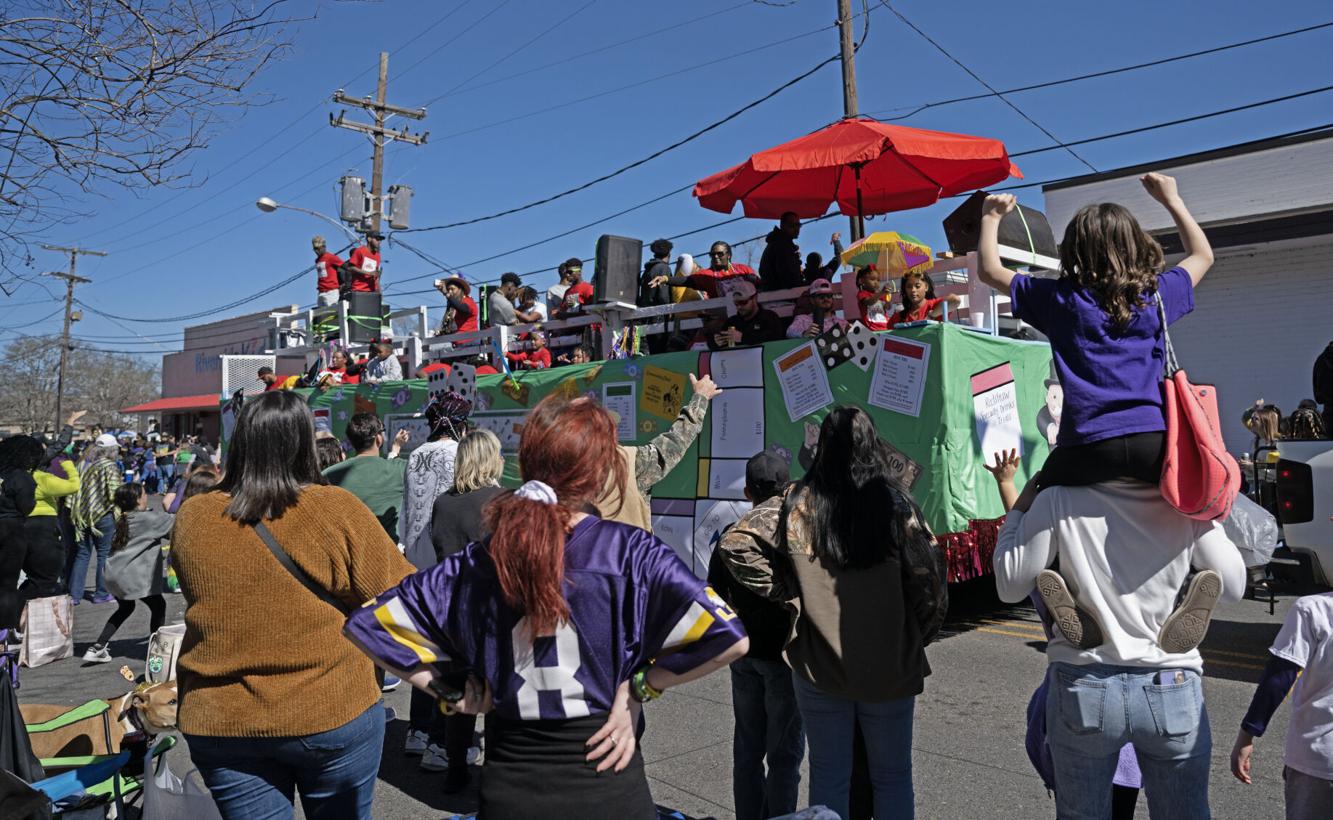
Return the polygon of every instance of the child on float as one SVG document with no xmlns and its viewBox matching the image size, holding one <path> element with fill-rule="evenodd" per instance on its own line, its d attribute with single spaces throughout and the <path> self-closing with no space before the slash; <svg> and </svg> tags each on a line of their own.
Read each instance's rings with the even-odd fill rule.
<svg viewBox="0 0 1333 820">
<path fill-rule="evenodd" d="M 951 294 L 945 297 L 937 297 L 930 277 L 923 272 L 908 272 L 902 276 L 900 284 L 901 300 L 901 309 L 891 314 L 887 320 L 887 327 L 891 328 L 902 323 L 921 321 L 931 318 L 939 319 L 941 315 L 938 307 L 947 303 L 952 309 L 961 305 L 961 298 L 956 294 Z"/>
<path fill-rule="evenodd" d="M 1214 262 L 1208 240 L 1187 208 L 1172 177 L 1150 172 L 1139 179 L 1147 193 L 1165 208 L 1173 219 L 1186 256 L 1164 273 L 1164 254 L 1158 242 L 1143 230 L 1129 210 L 1115 203 L 1091 204 L 1080 209 L 1069 221 L 1060 247 L 1061 273 L 1057 279 L 1042 279 L 1005 268 L 998 253 L 999 222 L 1017 206 L 1013 195 L 990 195 L 984 203 L 978 248 L 980 280 L 1010 295 L 1013 314 L 1048 336 L 1064 399 L 1057 444 L 1040 472 L 1040 486 L 1085 486 L 1122 478 L 1160 484 L 1165 446 L 1165 423 L 1161 382 L 1164 370 L 1163 315 L 1168 325 L 1188 314 L 1194 308 L 1194 289 Z M 1070 644 L 1084 649 L 1101 644 L 1102 629 L 1092 614 L 1077 607 L 1072 594 L 1059 575 L 1047 569 L 1038 580 L 1038 590 Z M 1180 608 L 1202 614 L 1204 626 L 1222 586 L 1208 573 L 1199 573 L 1190 585 Z M 1163 638 L 1170 651 L 1186 651 L 1189 637 L 1202 638 L 1202 629 Z"/>
</svg>

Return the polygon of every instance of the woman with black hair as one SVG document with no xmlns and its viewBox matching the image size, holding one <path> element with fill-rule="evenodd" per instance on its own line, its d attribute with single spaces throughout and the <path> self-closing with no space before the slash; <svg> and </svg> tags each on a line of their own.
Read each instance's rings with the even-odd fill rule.
<svg viewBox="0 0 1333 820">
<path fill-rule="evenodd" d="M 724 535 L 717 549 L 739 583 L 770 600 L 799 603 L 798 614 L 786 650 L 810 750 L 810 804 L 825 805 L 847 819 L 854 732 L 859 727 L 865 738 L 876 817 L 912 818 L 914 810 L 911 770 L 911 735 L 915 696 L 921 693 L 930 668 L 923 648 L 937 635 L 948 605 L 944 559 L 914 500 L 894 479 L 887 445 L 878 436 L 870 416 L 856 407 L 837 407 L 823 421 L 812 466 L 803 479 L 782 495 L 757 506 Z"/>
<path fill-rule="evenodd" d="M 106 663 L 112 660 L 108 645 L 112 637 L 135 610 L 137 601 L 142 601 L 150 612 L 150 635 L 164 625 L 166 606 L 164 597 L 166 556 L 163 549 L 169 542 L 175 516 L 169 513 L 147 510 L 148 497 L 142 484 L 128 483 L 120 486 L 115 493 L 116 521 L 106 573 L 106 583 L 118 606 L 103 628 L 96 642 L 86 650 L 82 660 L 87 663 Z"/>
<path fill-rule="evenodd" d="M 288 391 L 272 391 L 246 401 L 230 441 L 226 474 L 213 490 L 189 498 L 181 505 L 172 539 L 172 559 L 187 606 L 179 672 L 179 726 L 223 818 L 291 817 L 293 795 L 299 791 L 307 818 L 370 818 L 386 720 L 372 663 L 341 635 L 344 614 L 397 583 L 412 571 L 374 515 L 349 491 L 325 484 L 316 464 L 313 418 L 303 397 Z"/>
<path fill-rule="evenodd" d="M 46 449 L 31 436 L 17 435 L 0 441 L 0 628 L 17 628 L 22 602 L 17 590 L 17 580 L 25 559 L 26 551 L 25 521 L 36 505 L 36 484 L 32 475 Z"/>
</svg>

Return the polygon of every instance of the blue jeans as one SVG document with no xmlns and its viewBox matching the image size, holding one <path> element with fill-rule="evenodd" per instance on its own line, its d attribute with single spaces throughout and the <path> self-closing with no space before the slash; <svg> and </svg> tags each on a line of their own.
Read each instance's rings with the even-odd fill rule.
<svg viewBox="0 0 1333 820">
<path fill-rule="evenodd" d="M 87 579 L 88 566 L 94 552 L 96 553 L 95 596 L 104 596 L 108 594 L 104 580 L 106 562 L 110 553 L 116 523 L 113 515 L 108 514 L 97 522 L 95 528 L 102 534 L 96 535 L 90 531 L 79 533 L 78 546 L 68 582 L 69 593 L 76 602 L 82 599 Z"/>
<path fill-rule="evenodd" d="M 858 723 L 864 736 L 874 796 L 874 817 L 910 820 L 914 817 L 911 752 L 914 696 L 875 702 L 854 700 L 825 693 L 793 672 L 793 682 L 810 749 L 810 777 L 809 802 L 811 806 L 825 805 L 844 820 L 849 818 L 849 791 L 852 768 L 854 730 Z"/>
<path fill-rule="evenodd" d="M 741 658 L 730 665 L 735 723 L 733 749 L 733 790 L 737 820 L 759 820 L 793 812 L 797 809 L 800 776 L 800 765 L 804 756 L 805 740 L 792 682 L 792 671 L 781 661 Z"/>
<path fill-rule="evenodd" d="M 1182 682 L 1174 683 L 1176 669 L 1166 673 L 1173 678 L 1169 685 L 1157 684 L 1159 670 L 1103 665 L 1073 665 L 1054 662 L 1048 671 L 1047 736 L 1054 766 L 1058 816 L 1063 820 L 1100 820 L 1111 815 L 1111 787 L 1122 745 L 1130 742 L 1135 750 L 1151 817 L 1178 820 L 1206 820 L 1210 817 L 1208 795 L 1211 736 L 1199 674 L 1181 669 Z"/>
<path fill-rule="evenodd" d="M 376 703 L 354 720 L 332 730 L 302 737 L 261 738 L 186 736 L 191 758 L 200 771 L 224 820 L 261 820 L 293 818 L 293 793 L 299 790 L 305 816 L 311 820 L 369 820 L 372 816 L 373 792 L 380 764 L 386 720 L 384 708 Z"/>
</svg>

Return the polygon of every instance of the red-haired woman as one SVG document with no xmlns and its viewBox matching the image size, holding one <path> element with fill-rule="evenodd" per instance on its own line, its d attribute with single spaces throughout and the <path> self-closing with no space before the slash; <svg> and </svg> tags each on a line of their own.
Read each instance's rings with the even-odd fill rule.
<svg viewBox="0 0 1333 820">
<path fill-rule="evenodd" d="M 722 668 L 748 651 L 748 639 L 734 613 L 679 560 L 670 547 L 643 530 L 598 518 L 592 503 L 606 486 L 609 471 L 624 485 L 624 461 L 617 455 L 615 426 L 606 410 L 586 399 L 571 401 L 552 396 L 535 407 L 526 420 L 518 451 L 524 485 L 491 501 L 484 510 L 491 538 L 445 558 L 437 566 L 412 576 L 348 618 L 346 633 L 381 666 L 469 712 L 495 710 L 486 718 L 486 760 L 479 817 L 655 818 L 655 814 L 634 732 L 640 705 L 665 690 Z M 452 670 L 466 670 L 467 682 L 455 679 Z M 613 767 L 618 776 L 598 776 Z M 595 770 L 586 761 L 601 759 Z"/>
</svg>

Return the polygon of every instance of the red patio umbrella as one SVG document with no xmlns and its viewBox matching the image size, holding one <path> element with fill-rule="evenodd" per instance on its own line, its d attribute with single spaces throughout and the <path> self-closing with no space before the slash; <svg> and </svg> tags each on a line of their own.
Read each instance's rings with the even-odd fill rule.
<svg viewBox="0 0 1333 820">
<path fill-rule="evenodd" d="M 941 198 L 991 185 L 1012 176 L 1022 177 L 1000 140 L 893 125 L 863 118 L 845 119 L 802 137 L 752 155 L 746 162 L 696 182 L 693 193 L 703 207 L 729 214 L 739 200 L 747 217 L 776 218 L 790 210 L 805 218 L 823 215 L 834 201 L 842 214 L 852 216 L 873 215 L 931 205 Z"/>
</svg>

